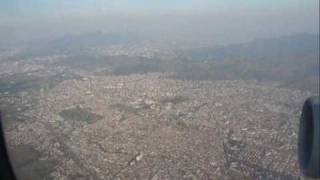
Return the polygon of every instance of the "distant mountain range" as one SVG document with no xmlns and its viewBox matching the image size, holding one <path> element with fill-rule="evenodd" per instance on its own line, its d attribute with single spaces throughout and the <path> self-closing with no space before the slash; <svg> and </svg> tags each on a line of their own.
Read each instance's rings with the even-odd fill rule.
<svg viewBox="0 0 320 180">
<path fill-rule="evenodd" d="M 92 32 L 87 33 L 77 34 L 66 34 L 62 36 L 58 37 L 43 39 L 34 41 L 30 41 L 24 44 L 24 50 L 21 54 L 22 57 L 30 57 L 45 56 L 55 54 L 64 53 L 75 54 L 83 52 L 84 48 L 97 46 L 116 45 L 122 44 L 135 43 L 139 42 L 139 37 L 135 35 L 131 34 L 114 33 Z"/>
<path fill-rule="evenodd" d="M 290 87 L 304 89 L 319 93 L 319 35 L 307 34 L 299 34 L 297 35 L 287 36 L 276 38 L 264 39 L 260 39 L 247 43 L 205 48 L 192 49 L 182 53 L 184 58 L 189 60 L 194 63 L 194 67 L 197 67 L 197 73 L 193 73 L 195 77 L 198 74 L 206 74 L 203 76 L 209 79 L 254 79 L 264 81 L 276 81 L 280 82 L 284 85 Z M 199 68 L 201 63 L 205 62 L 206 64 L 205 68 Z M 184 71 L 180 76 L 184 76 L 183 74 L 190 74 L 191 68 L 188 73 Z"/>
<path fill-rule="evenodd" d="M 86 47 L 104 45 L 111 45 L 128 43 L 137 40 L 135 36 L 134 38 L 133 35 L 123 34 L 111 33 L 94 32 L 90 33 L 86 33 L 78 35 L 71 35 L 73 34 L 66 35 L 60 38 L 54 39 L 47 44 L 53 48 L 73 48 Z"/>
<path fill-rule="evenodd" d="M 259 39 L 248 43 L 225 45 L 227 46 L 202 47 L 179 50 L 179 43 L 172 49 L 176 56 L 165 58 L 141 59 L 133 57 L 92 57 L 92 55 L 85 54 L 84 49 L 90 47 L 108 45 L 130 44 L 137 45 L 144 39 L 133 34 L 118 34 L 95 32 L 76 35 L 69 35 L 37 43 L 31 44 L 23 52 L 18 55 L 17 59 L 32 59 L 32 57 L 47 56 L 53 54 L 67 53 L 71 56 L 66 62 L 77 65 L 81 62 L 85 64 L 85 67 L 94 66 L 100 64 L 109 68 L 111 65 L 115 74 L 129 74 L 151 72 L 169 72 L 174 74 L 173 78 L 203 80 L 247 79 L 254 79 L 260 81 L 268 81 L 277 82 L 286 87 L 301 89 L 319 93 L 319 34 L 300 34 L 275 38 Z M 161 42 L 163 46 L 166 42 Z M 71 57 L 77 57 L 75 60 Z"/>
<path fill-rule="evenodd" d="M 227 45 L 228 46 L 220 46 L 208 48 L 194 49 L 190 51 L 189 55 L 194 58 L 219 59 L 236 59 L 255 60 L 260 60 L 266 58 L 274 58 L 282 56 L 282 57 L 294 54 L 299 54 L 314 53 L 319 52 L 319 34 L 297 34 L 299 35 L 284 36 L 276 38 L 262 39 L 258 39 L 254 41 L 248 43 Z"/>
</svg>

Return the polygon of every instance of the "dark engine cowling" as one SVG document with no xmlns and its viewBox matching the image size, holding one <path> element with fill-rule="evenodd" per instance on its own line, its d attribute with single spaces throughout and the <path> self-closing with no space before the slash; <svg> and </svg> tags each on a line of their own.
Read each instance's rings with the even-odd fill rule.
<svg viewBox="0 0 320 180">
<path fill-rule="evenodd" d="M 298 151 L 299 165 L 302 173 L 306 176 L 314 178 L 320 178 L 320 112 L 319 97 L 311 97 L 305 101 L 302 112 L 300 120 L 299 136 L 298 143 Z"/>
</svg>

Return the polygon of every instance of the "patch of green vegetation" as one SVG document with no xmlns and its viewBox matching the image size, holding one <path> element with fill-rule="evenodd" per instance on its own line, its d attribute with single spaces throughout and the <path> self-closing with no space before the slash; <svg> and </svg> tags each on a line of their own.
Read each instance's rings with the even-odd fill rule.
<svg viewBox="0 0 320 180">
<path fill-rule="evenodd" d="M 188 100 L 188 98 L 184 96 L 178 95 L 176 96 L 168 97 L 164 97 L 160 99 L 160 101 L 162 104 L 171 103 L 175 104 L 179 104 Z"/>
<path fill-rule="evenodd" d="M 64 110 L 59 113 L 60 116 L 67 120 L 83 121 L 86 122 L 94 122 L 103 118 L 103 116 L 90 112 L 88 109 L 82 108 L 78 106 L 77 107 L 69 109 Z"/>
<path fill-rule="evenodd" d="M 27 75 L 26 73 L 18 73 L 20 74 L 16 74 L 0 78 L 0 92 L 6 92 L 15 93 L 23 91 L 25 91 L 39 87 L 39 82 L 41 78 L 39 77 Z"/>
<path fill-rule="evenodd" d="M 139 110 L 142 108 L 136 108 L 132 106 L 131 106 L 124 104 L 118 103 L 116 104 L 110 105 L 111 108 L 114 108 L 120 111 L 133 114 L 137 115 L 141 115 L 139 113 Z"/>
<path fill-rule="evenodd" d="M 41 160 L 41 153 L 34 149 L 32 146 L 28 145 L 19 145 L 12 148 L 9 150 L 10 154 L 13 165 L 14 168 L 18 179 L 24 179 L 28 180 L 28 179 L 32 180 L 51 179 L 50 174 L 53 170 L 57 163 L 55 161 L 51 160 Z"/>
<path fill-rule="evenodd" d="M 113 71 L 112 70 L 112 74 L 117 75 L 122 75 L 139 74 L 143 74 L 153 72 L 163 72 L 160 65 L 158 61 L 154 60 L 139 60 L 139 61 L 131 63 L 129 63 L 115 67 Z"/>
<path fill-rule="evenodd" d="M 50 89 L 54 87 L 63 81 L 68 79 L 72 79 L 79 78 L 73 74 L 63 73 L 52 76 L 41 76 L 31 75 L 29 74 L 30 72 L 27 73 L 19 73 L 7 76 L 1 77 L 0 78 L 0 93 L 7 92 L 11 94 L 15 94 L 24 91 L 28 91 L 44 89 Z"/>
</svg>

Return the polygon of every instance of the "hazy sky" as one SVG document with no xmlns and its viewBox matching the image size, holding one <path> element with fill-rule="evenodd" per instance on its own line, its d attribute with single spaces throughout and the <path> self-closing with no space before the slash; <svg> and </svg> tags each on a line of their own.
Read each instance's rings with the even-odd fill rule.
<svg viewBox="0 0 320 180">
<path fill-rule="evenodd" d="M 4 33 L 8 33 L 7 38 L 11 35 L 15 37 L 19 34 L 36 34 L 41 31 L 51 33 L 58 31 L 64 32 L 104 30 L 117 29 L 137 30 L 149 33 L 159 33 L 163 32 L 168 34 L 176 32 L 187 36 L 193 33 L 206 37 L 216 38 L 220 42 L 232 40 L 236 42 L 259 37 L 273 36 L 306 32 L 309 33 L 318 33 L 319 29 L 319 0 L 0 0 L 0 39 Z"/>
<path fill-rule="evenodd" d="M 303 14 L 311 11 L 315 11 L 318 5 L 318 0 L 0 0 L 0 17 L 14 16 L 19 17 L 27 16 L 29 17 L 33 16 L 35 17 L 43 15 L 48 16 L 55 16 L 63 14 L 70 15 L 102 14 L 110 12 L 117 12 L 124 13 L 128 12 L 143 13 L 147 12 L 158 13 L 180 11 L 212 11 L 210 12 L 220 11 L 224 9 L 232 9 L 237 10 L 249 9 L 281 11 L 286 12 L 299 9 Z"/>
</svg>

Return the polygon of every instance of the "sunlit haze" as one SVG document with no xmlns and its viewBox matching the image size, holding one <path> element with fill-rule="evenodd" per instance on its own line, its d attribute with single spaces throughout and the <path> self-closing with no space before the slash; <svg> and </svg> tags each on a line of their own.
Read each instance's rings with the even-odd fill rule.
<svg viewBox="0 0 320 180">
<path fill-rule="evenodd" d="M 317 33 L 319 30 L 319 19 L 318 14 L 319 0 L 314 0 L 303 1 L 299 0 L 245 0 L 237 1 L 183 0 L 171 1 L 167 0 L 163 1 L 158 0 L 154 1 L 140 0 L 135 1 L 121 0 L 112 0 L 108 1 L 98 0 L 92 0 L 88 1 L 80 0 L 42 0 L 32 0 L 28 1 L 16 0 L 1 0 L 0 5 L 0 37 L 5 41 L 36 38 L 51 36 L 62 35 L 68 33 L 99 32 L 124 32 L 137 33 L 157 39 L 166 40 L 192 40 L 196 39 L 214 44 L 223 44 L 247 41 L 257 38 L 270 37 L 274 37 L 299 33 Z"/>
</svg>

